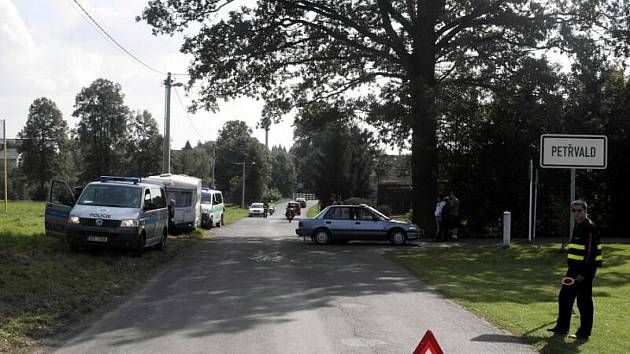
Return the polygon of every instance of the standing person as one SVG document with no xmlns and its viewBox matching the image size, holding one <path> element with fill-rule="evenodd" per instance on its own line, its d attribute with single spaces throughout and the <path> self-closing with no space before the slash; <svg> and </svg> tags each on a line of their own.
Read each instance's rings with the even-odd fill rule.
<svg viewBox="0 0 630 354">
<path fill-rule="evenodd" d="M 440 232 L 438 237 L 438 241 L 446 241 L 448 236 L 449 222 L 450 209 L 449 196 L 445 196 L 443 199 L 444 203 L 441 210 L 440 221 Z"/>
<path fill-rule="evenodd" d="M 568 334 L 573 306 L 576 299 L 580 315 L 580 326 L 573 338 L 586 340 L 591 336 L 594 310 L 592 298 L 592 284 L 596 272 L 596 268 L 602 265 L 602 255 L 598 227 L 587 217 L 587 203 L 581 199 L 571 202 L 571 211 L 576 223 L 568 248 L 567 262 L 568 268 L 558 297 L 559 301 L 559 312 L 556 326 L 547 330 L 560 335 Z"/>
<path fill-rule="evenodd" d="M 328 205 L 336 205 L 337 203 L 337 198 L 335 194 L 333 193 L 331 193 L 330 196 L 330 204 Z"/>
<path fill-rule="evenodd" d="M 441 216 L 442 210 L 444 206 L 446 203 L 444 200 L 439 197 L 437 197 L 437 201 L 436 208 L 434 213 L 436 224 L 436 238 L 439 239 L 440 232 Z"/>
<path fill-rule="evenodd" d="M 453 191 L 451 191 L 449 197 L 449 209 L 448 226 L 451 231 L 453 240 L 458 238 L 458 231 L 460 224 L 459 201 Z"/>
<path fill-rule="evenodd" d="M 343 202 L 340 194 L 337 194 L 337 205 L 343 205 Z"/>
<path fill-rule="evenodd" d="M 262 215 L 266 218 L 268 217 L 269 205 L 270 204 L 266 201 L 264 202 L 263 203 L 263 210 L 264 210 L 263 214 L 265 215 Z"/>
</svg>

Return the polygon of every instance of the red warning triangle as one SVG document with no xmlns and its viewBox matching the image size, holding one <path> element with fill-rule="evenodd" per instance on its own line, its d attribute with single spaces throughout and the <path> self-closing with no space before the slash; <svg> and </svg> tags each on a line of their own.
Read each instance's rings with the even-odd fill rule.
<svg viewBox="0 0 630 354">
<path fill-rule="evenodd" d="M 437 341 L 431 330 L 427 330 L 425 334 L 419 344 L 414 351 L 413 354 L 424 354 L 428 352 L 432 354 L 444 354 L 443 350 L 442 350 Z"/>
</svg>

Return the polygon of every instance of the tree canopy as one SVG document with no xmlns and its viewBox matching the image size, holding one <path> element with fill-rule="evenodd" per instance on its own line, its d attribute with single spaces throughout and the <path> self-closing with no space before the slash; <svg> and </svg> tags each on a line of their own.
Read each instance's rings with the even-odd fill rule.
<svg viewBox="0 0 630 354">
<path fill-rule="evenodd" d="M 91 181 L 102 175 L 118 175 L 123 173 L 125 145 L 128 139 L 127 130 L 127 121 L 130 114 L 129 108 L 124 104 L 124 96 L 120 85 L 106 79 L 96 79 L 90 86 L 85 88 L 76 96 L 73 116 L 80 118 L 74 133 L 77 140 L 79 149 L 84 159 L 83 164 L 84 168 L 80 180 L 85 181 Z"/>
<path fill-rule="evenodd" d="M 411 142 L 414 220 L 430 228 L 437 187 L 437 141 L 438 97 L 446 86 L 492 88 L 505 84 L 522 63 L 522 58 L 532 56 L 533 51 L 554 47 L 565 47 L 564 36 L 575 37 L 590 31 L 594 25 L 607 26 L 606 15 L 610 12 L 605 1 L 580 2 L 567 0 L 555 1 L 515 0 L 474 1 L 438 0 L 337 0 L 260 0 L 250 6 L 237 7 L 232 0 L 186 1 L 152 0 L 140 17 L 153 27 L 154 33 L 169 34 L 186 29 L 192 24 L 199 25 L 196 33 L 186 37 L 181 50 L 194 57 L 190 67 L 190 84 L 201 83 L 201 95 L 194 105 L 215 111 L 218 99 L 248 96 L 264 99 L 266 103 L 264 114 L 275 119 L 295 107 L 323 100 L 338 100 L 343 92 L 354 91 L 359 106 L 374 113 L 384 105 L 398 114 L 371 114 L 371 122 L 384 130 L 394 142 Z"/>
<path fill-rule="evenodd" d="M 37 184 L 37 188 L 34 197 L 39 200 L 44 200 L 46 193 L 46 184 L 53 177 L 67 177 L 69 173 L 67 163 L 69 159 L 68 149 L 69 145 L 68 134 L 69 130 L 60 110 L 52 100 L 43 97 L 34 100 L 29 109 L 28 117 L 24 128 L 18 133 L 18 137 L 24 141 L 19 145 L 19 150 L 22 155 L 22 172 L 26 179 Z"/>
</svg>

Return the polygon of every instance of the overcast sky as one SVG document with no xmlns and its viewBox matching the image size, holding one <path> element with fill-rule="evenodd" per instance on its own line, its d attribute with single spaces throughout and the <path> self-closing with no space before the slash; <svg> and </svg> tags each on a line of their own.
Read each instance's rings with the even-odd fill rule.
<svg viewBox="0 0 630 354">
<path fill-rule="evenodd" d="M 72 115 L 75 97 L 83 87 L 88 87 L 96 78 L 105 78 L 120 84 L 125 95 L 125 102 L 132 110 L 145 109 L 151 112 L 162 130 L 164 117 L 164 77 L 144 68 L 121 53 L 81 16 L 79 9 L 71 0 L 0 0 L 0 118 L 7 118 L 7 136 L 12 139 L 25 125 L 30 104 L 38 97 L 47 97 L 56 102 L 69 126 L 74 129 L 77 121 Z M 145 22 L 136 22 L 135 17 L 141 13 L 147 2 L 143 0 L 79 0 L 85 9 L 123 46 L 143 61 L 161 71 L 186 72 L 189 58 L 180 53 L 181 37 L 153 36 L 150 28 Z M 262 106 L 260 102 L 244 99 L 222 104 L 220 113 L 200 112 L 187 119 L 173 91 L 171 109 L 172 148 L 180 149 L 188 139 L 194 144 L 198 141 L 215 140 L 219 130 L 226 121 L 236 119 L 245 121 L 252 128 L 254 136 L 264 144 L 264 130 L 256 129 Z M 269 144 L 291 147 L 293 135 L 290 118 L 280 124 L 272 126 L 269 137 Z M 180 91 L 185 104 L 191 100 Z"/>
</svg>

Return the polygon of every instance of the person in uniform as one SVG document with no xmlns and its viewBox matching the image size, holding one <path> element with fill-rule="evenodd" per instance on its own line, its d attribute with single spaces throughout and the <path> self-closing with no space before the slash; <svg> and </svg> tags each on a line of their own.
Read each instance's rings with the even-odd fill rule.
<svg viewBox="0 0 630 354">
<path fill-rule="evenodd" d="M 576 299 L 580 315 L 580 326 L 576 333 L 570 337 L 586 340 L 590 337 L 592 329 L 594 309 L 592 297 L 592 285 L 596 270 L 602 263 L 602 255 L 598 228 L 587 215 L 587 203 L 583 200 L 576 200 L 571 203 L 571 211 L 576 223 L 568 248 L 567 260 L 568 264 L 568 269 L 559 294 L 559 312 L 556 326 L 547 330 L 556 334 L 563 335 L 568 334 L 573 306 Z"/>
</svg>

